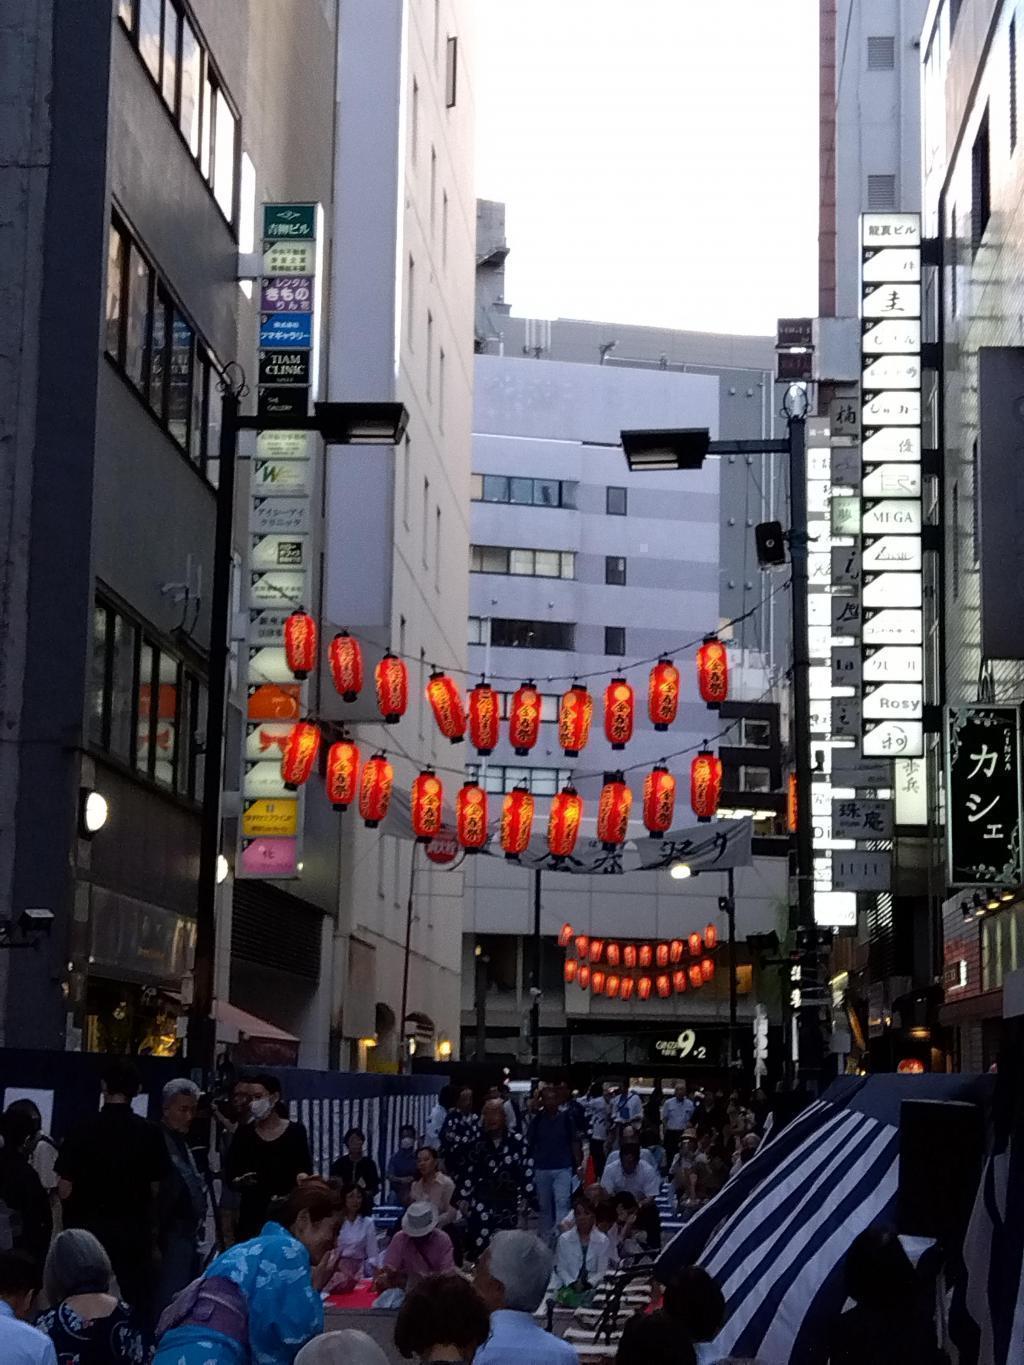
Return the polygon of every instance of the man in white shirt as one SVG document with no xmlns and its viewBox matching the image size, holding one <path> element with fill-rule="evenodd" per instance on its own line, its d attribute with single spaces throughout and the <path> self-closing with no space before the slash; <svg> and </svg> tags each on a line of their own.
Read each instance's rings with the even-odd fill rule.
<svg viewBox="0 0 1024 1365">
<path fill-rule="evenodd" d="M 25 1321 L 31 1310 L 33 1300 L 39 1288 L 39 1274 L 32 1260 L 21 1252 L 8 1251 L 0 1253 L 0 1360 L 5 1365 L 58 1365 L 55 1349 L 50 1338 Z"/>
<path fill-rule="evenodd" d="M 635 1196 L 639 1203 L 653 1201 L 660 1189 L 661 1179 L 657 1170 L 649 1163 L 642 1160 L 640 1145 L 632 1140 L 625 1140 L 620 1148 L 618 1162 L 610 1159 L 606 1167 L 601 1183 L 610 1196 L 622 1191 L 627 1191 Z"/>
<path fill-rule="evenodd" d="M 693 1100 L 688 1097 L 685 1081 L 679 1081 L 674 1088 L 674 1094 L 663 1103 L 661 1114 L 664 1130 L 664 1142 L 667 1160 L 670 1167 L 678 1151 L 682 1134 L 691 1124 L 695 1108 Z"/>
<path fill-rule="evenodd" d="M 553 1257 L 548 1248 L 531 1233 L 509 1230 L 496 1233 L 476 1266 L 473 1283 L 491 1312 L 491 1334 L 475 1356 L 474 1365 L 578 1365 L 578 1358 L 572 1346 L 545 1331 L 534 1317 L 546 1294 L 552 1270 Z"/>
<path fill-rule="evenodd" d="M 623 1081 L 622 1087 L 612 1100 L 611 1107 L 615 1141 L 621 1140 L 622 1130 L 625 1125 L 639 1124 L 643 1113 L 643 1103 L 639 1095 L 630 1089 L 628 1078 Z"/>
</svg>

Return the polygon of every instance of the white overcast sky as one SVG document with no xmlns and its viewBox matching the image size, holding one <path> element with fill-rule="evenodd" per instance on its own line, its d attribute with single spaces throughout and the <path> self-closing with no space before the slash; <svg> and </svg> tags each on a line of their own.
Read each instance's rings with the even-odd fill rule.
<svg viewBox="0 0 1024 1365">
<path fill-rule="evenodd" d="M 516 315 L 585 318 L 702 330 L 773 334 L 777 317 L 816 314 L 817 164 L 817 0 L 476 0 L 477 195 L 507 203 L 508 258 L 506 297 Z"/>
</svg>

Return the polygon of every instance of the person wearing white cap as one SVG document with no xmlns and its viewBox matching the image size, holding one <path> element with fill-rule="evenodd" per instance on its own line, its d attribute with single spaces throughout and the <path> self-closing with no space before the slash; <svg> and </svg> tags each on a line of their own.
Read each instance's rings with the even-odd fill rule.
<svg viewBox="0 0 1024 1365">
<path fill-rule="evenodd" d="M 452 1270 L 454 1263 L 452 1243 L 447 1233 L 438 1226 L 438 1211 L 429 1201 L 418 1201 L 411 1204 L 404 1214 L 400 1230 L 396 1232 L 383 1256 L 381 1267 L 374 1285 L 380 1290 L 391 1288 L 406 1289 L 424 1276 Z"/>
</svg>

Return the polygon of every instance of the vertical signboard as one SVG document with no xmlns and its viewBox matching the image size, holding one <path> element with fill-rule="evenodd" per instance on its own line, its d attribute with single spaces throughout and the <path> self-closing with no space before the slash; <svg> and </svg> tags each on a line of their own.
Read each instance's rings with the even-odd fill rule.
<svg viewBox="0 0 1024 1365">
<path fill-rule="evenodd" d="M 950 710 L 947 734 L 947 829 L 951 886 L 986 884 L 1018 886 L 1022 879 L 1021 837 L 1022 829 L 1020 733 L 1020 716 L 1018 707 L 976 704 Z"/>
<path fill-rule="evenodd" d="M 308 682 L 297 682 L 287 667 L 283 639 L 285 619 L 298 606 L 312 611 L 312 518 L 316 436 L 310 431 L 274 427 L 257 433 L 249 497 L 247 557 L 244 569 L 244 611 L 248 631 L 241 661 L 246 702 L 243 742 L 241 808 L 236 877 L 289 879 L 299 876 L 303 815 L 303 793 L 286 790 L 281 775 L 281 757 L 293 725 L 306 714 Z M 308 416 L 317 369 L 315 309 L 322 234 L 319 205 L 267 203 L 263 205 L 257 414 L 278 421 Z"/>
</svg>

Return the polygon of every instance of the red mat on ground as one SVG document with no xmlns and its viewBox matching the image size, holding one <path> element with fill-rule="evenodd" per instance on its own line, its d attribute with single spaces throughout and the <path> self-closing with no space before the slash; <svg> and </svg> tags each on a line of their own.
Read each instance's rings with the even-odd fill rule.
<svg viewBox="0 0 1024 1365">
<path fill-rule="evenodd" d="M 326 1306 L 335 1309 L 371 1309 L 377 1296 L 372 1287 L 372 1282 L 368 1279 L 359 1282 L 352 1290 L 346 1293 L 330 1295 L 326 1300 Z"/>
</svg>

